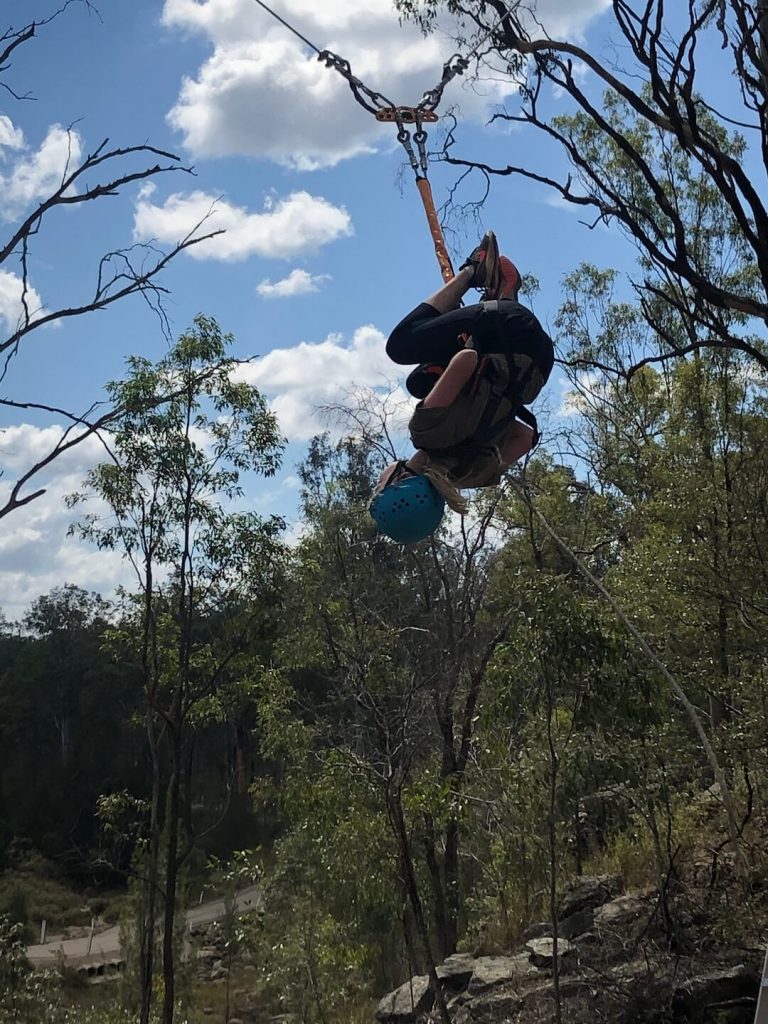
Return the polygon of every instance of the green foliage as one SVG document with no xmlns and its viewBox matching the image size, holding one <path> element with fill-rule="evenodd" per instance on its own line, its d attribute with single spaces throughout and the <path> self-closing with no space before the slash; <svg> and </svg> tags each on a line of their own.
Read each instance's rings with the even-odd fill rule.
<svg viewBox="0 0 768 1024">
<path fill-rule="evenodd" d="M 10 920 L 6 915 L 0 918 L 0 1024 L 37 1024 L 42 1018 L 56 1023 L 67 1024 L 63 1015 L 59 1013 L 56 1000 L 57 979 L 54 974 L 47 972 L 33 972 L 26 959 L 23 926 Z"/>
<path fill-rule="evenodd" d="M 25 933 L 30 941 L 38 941 L 34 937 L 43 919 L 47 921 L 49 930 L 88 923 L 91 915 L 86 907 L 83 896 L 73 891 L 53 865 L 28 850 L 21 861 L 15 861 L 0 877 L 0 914 L 7 914 L 13 923 L 19 923 L 26 926 Z"/>
<path fill-rule="evenodd" d="M 101 598 L 70 585 L 37 598 L 22 621 L 23 636 L 0 641 L 6 652 L 0 663 L 0 774 L 5 822 L 12 834 L 27 836 L 34 846 L 50 856 L 58 856 L 74 842 L 86 845 L 93 839 L 93 817 L 82 813 L 84 807 L 92 807 L 105 778 L 126 783 L 135 775 L 133 751 L 121 744 L 124 720 L 138 702 L 138 684 L 131 671 L 114 664 L 102 647 L 102 636 L 111 609 Z"/>
</svg>

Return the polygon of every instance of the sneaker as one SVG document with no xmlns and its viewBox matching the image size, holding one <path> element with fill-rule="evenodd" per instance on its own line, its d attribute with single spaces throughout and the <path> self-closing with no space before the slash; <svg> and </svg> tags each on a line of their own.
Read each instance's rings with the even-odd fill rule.
<svg viewBox="0 0 768 1024">
<path fill-rule="evenodd" d="M 471 267 L 474 272 L 470 282 L 470 287 L 489 289 L 494 287 L 497 283 L 498 263 L 498 248 L 494 233 L 488 230 L 478 245 L 464 262 L 459 269 Z"/>
<path fill-rule="evenodd" d="M 496 269 L 496 281 L 490 286 L 486 286 L 483 297 L 484 301 L 502 299 L 517 300 L 521 284 L 521 276 L 518 269 L 513 262 L 501 254 L 498 258 Z"/>
</svg>

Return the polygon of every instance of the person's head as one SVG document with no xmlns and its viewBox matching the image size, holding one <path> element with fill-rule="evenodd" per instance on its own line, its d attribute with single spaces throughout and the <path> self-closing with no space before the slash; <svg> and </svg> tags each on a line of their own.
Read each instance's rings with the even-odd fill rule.
<svg viewBox="0 0 768 1024">
<path fill-rule="evenodd" d="M 369 508 L 370 513 L 380 532 L 401 543 L 416 543 L 432 534 L 438 527 L 443 517 L 446 504 L 463 515 L 468 508 L 465 500 L 440 468 L 430 465 L 418 474 L 400 461 L 388 465 L 381 475 Z"/>
<path fill-rule="evenodd" d="M 443 518 L 445 502 L 427 478 L 407 469 L 404 462 L 395 462 L 386 467 L 380 478 L 369 507 L 369 511 L 379 531 L 399 543 L 410 544 L 423 540 L 435 531 Z"/>
</svg>

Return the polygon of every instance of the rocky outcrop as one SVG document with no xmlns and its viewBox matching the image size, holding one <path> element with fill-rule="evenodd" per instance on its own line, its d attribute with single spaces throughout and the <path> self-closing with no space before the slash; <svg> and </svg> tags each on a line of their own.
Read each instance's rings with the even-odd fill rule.
<svg viewBox="0 0 768 1024">
<path fill-rule="evenodd" d="M 397 989 L 383 998 L 378 1005 L 376 1012 L 377 1019 L 383 1021 L 397 1022 L 403 1024 L 415 1020 L 417 1016 L 430 1009 L 434 1001 L 434 993 L 430 986 L 430 980 L 428 976 L 418 976 L 412 978 Z"/>
<path fill-rule="evenodd" d="M 617 875 L 585 876 L 567 886 L 558 906 L 558 917 L 562 920 L 580 912 L 602 906 L 622 893 L 624 888 L 623 878 Z"/>
<path fill-rule="evenodd" d="M 559 905 L 562 917 L 557 921 L 558 942 L 552 937 L 552 922 L 542 922 L 525 931 L 523 948 L 507 956 L 473 956 L 457 953 L 438 968 L 453 1024 L 547 1024 L 555 1019 L 554 961 L 557 956 L 562 1020 L 572 1024 L 592 1024 L 597 1020 L 610 1020 L 612 1024 L 752 1024 L 760 975 L 761 951 L 716 949 L 712 942 L 691 942 L 692 954 L 670 953 L 661 926 L 657 895 L 650 892 L 624 892 L 623 880 L 616 875 L 581 879 L 565 890 Z M 376 1016 L 383 1024 L 432 1024 L 437 1018 L 428 976 L 414 978 L 380 1001 Z"/>
<path fill-rule="evenodd" d="M 516 956 L 504 957 L 479 957 L 474 962 L 473 972 L 466 989 L 470 995 L 476 995 L 492 987 L 506 983 L 523 981 L 535 972 L 527 953 L 521 953 Z"/>
</svg>

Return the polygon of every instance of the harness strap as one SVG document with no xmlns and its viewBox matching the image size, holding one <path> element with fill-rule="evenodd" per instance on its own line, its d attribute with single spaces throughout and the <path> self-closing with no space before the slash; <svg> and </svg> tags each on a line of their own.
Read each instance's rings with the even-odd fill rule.
<svg viewBox="0 0 768 1024">
<path fill-rule="evenodd" d="M 516 417 L 532 429 L 534 435 L 531 450 L 537 446 L 541 437 L 536 417 L 527 407 L 520 405 L 516 411 Z"/>
<path fill-rule="evenodd" d="M 419 474 L 407 465 L 407 460 L 398 460 L 392 469 L 389 475 L 385 481 L 381 489 L 383 490 L 404 476 L 418 476 Z"/>
<path fill-rule="evenodd" d="M 453 279 L 454 273 L 434 203 L 430 182 L 426 177 L 417 176 L 416 183 L 424 207 L 438 262 L 444 282 L 447 283 Z"/>
</svg>

